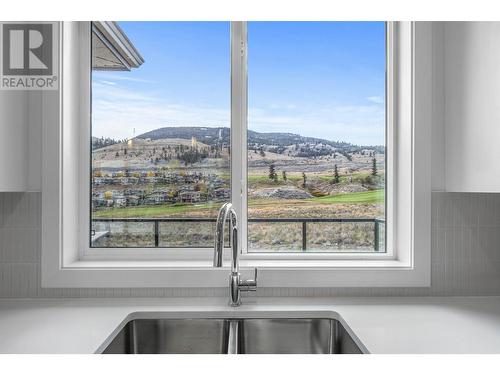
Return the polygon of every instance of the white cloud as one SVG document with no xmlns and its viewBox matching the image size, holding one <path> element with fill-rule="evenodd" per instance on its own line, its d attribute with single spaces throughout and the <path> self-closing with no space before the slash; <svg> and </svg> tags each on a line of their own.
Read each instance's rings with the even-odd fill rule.
<svg viewBox="0 0 500 375">
<path fill-rule="evenodd" d="M 159 99 L 153 94 L 147 94 L 136 92 L 132 92 L 112 86 L 93 86 L 93 135 L 98 136 L 110 137 L 118 139 L 129 138 L 160 127 L 175 126 L 229 126 L 229 109 L 223 110 L 215 108 L 191 106 L 165 102 Z"/>
<path fill-rule="evenodd" d="M 123 75 L 111 74 L 113 73 L 100 72 L 96 71 L 98 72 L 93 72 L 93 79 L 96 80 L 103 79 L 109 81 L 124 81 L 140 83 L 153 83 L 155 82 L 149 80 L 138 78 Z"/>
<path fill-rule="evenodd" d="M 249 127 L 253 130 L 263 132 L 282 132 L 295 133 L 303 135 L 331 140 L 345 141 L 361 145 L 383 145 L 385 138 L 384 128 L 385 122 L 385 110 L 379 106 L 331 106 L 312 111 L 294 111 L 293 115 L 283 110 L 278 116 L 274 112 L 259 108 L 249 108 Z"/>
<path fill-rule="evenodd" d="M 94 82 L 94 84 L 96 83 L 106 85 L 111 85 L 113 86 L 117 84 L 116 82 L 104 80 L 98 80 L 100 81 Z"/>
<path fill-rule="evenodd" d="M 383 104 L 384 102 L 384 98 L 380 96 L 370 96 L 366 98 L 367 100 L 376 104 Z"/>
<path fill-rule="evenodd" d="M 93 89 L 93 135 L 98 136 L 111 137 L 117 139 L 129 138 L 160 127 L 177 126 L 205 126 L 210 127 L 229 126 L 230 122 L 229 108 L 202 107 L 191 104 L 166 102 L 153 92 L 133 92 L 114 85 L 107 85 L 95 82 Z M 381 105 L 341 106 L 334 105 L 314 110 L 297 107 L 288 109 L 249 108 L 249 127 L 253 130 L 264 132 L 286 132 L 333 140 L 340 140 L 362 145 L 380 145 L 384 143 L 384 128 L 385 118 L 384 109 Z"/>
</svg>

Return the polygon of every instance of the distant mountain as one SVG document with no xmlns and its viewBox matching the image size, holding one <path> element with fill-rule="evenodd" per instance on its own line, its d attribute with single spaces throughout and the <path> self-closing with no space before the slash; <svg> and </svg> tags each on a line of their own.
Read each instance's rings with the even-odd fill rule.
<svg viewBox="0 0 500 375">
<path fill-rule="evenodd" d="M 230 139 L 230 133 L 229 128 L 221 127 L 216 128 L 202 127 L 165 127 L 157 129 L 142 134 L 136 137 L 139 139 L 153 139 L 151 140 L 176 138 L 181 139 L 190 139 L 194 137 L 199 141 L 208 145 L 228 144 Z"/>
<path fill-rule="evenodd" d="M 295 145 L 324 145 L 339 151 L 350 152 L 354 152 L 362 150 L 373 150 L 383 154 L 384 146 L 362 146 L 340 141 L 334 141 L 311 137 L 305 137 L 297 134 L 289 133 L 264 133 L 248 130 L 247 134 L 248 142 L 250 147 L 258 148 L 262 146 L 268 146 L 285 147 Z M 194 137 L 199 141 L 209 145 L 214 145 L 229 144 L 230 140 L 230 129 L 226 127 L 219 127 L 215 128 L 205 127 L 164 127 L 147 132 L 136 137 L 140 139 L 152 139 L 152 140 L 173 138 L 186 139 L 190 139 Z"/>
<path fill-rule="evenodd" d="M 115 144 L 122 142 L 123 141 L 113 139 L 111 138 L 105 138 L 103 137 L 99 138 L 92 136 L 91 138 L 92 150 L 94 150 L 106 147 Z"/>
</svg>

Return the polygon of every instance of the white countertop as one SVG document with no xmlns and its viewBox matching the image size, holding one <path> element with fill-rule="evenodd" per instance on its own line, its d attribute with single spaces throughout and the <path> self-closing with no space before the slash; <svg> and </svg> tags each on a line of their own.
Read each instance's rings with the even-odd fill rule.
<svg viewBox="0 0 500 375">
<path fill-rule="evenodd" d="M 188 312 L 226 313 L 230 315 L 283 311 L 324 312 L 338 314 L 370 353 L 500 353 L 500 297 L 460 297 L 434 298 L 417 298 L 246 298 L 242 306 L 235 309 L 227 306 L 224 298 L 162 299 L 35 299 L 28 300 L 12 299 L 0 300 L 0 353 L 94 353 L 117 327 L 130 314 L 138 312 L 161 312 L 165 313 Z"/>
</svg>

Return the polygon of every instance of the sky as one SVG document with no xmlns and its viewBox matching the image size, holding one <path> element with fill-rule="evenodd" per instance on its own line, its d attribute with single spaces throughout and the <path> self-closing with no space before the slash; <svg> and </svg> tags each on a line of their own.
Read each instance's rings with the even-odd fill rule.
<svg viewBox="0 0 500 375">
<path fill-rule="evenodd" d="M 385 134 L 385 27 L 383 22 L 248 22 L 248 129 L 263 132 L 285 132 L 363 145 L 384 145 Z M 120 139 L 129 138 L 160 127 L 171 126 L 204 126 L 209 127 L 230 126 L 230 26 L 228 22 L 119 22 L 121 27 L 145 60 L 144 64 L 130 72 L 94 71 L 92 77 L 92 135 Z"/>
</svg>

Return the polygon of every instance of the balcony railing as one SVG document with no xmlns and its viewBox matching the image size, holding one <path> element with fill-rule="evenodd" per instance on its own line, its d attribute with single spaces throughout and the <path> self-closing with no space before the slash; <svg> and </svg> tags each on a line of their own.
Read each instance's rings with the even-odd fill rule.
<svg viewBox="0 0 500 375">
<path fill-rule="evenodd" d="M 385 219 L 375 218 L 249 218 L 248 223 L 301 223 L 301 248 L 303 252 L 307 251 L 308 231 L 308 224 L 313 223 L 373 223 L 373 236 L 374 240 L 373 249 L 376 253 L 380 251 L 380 228 L 381 224 L 385 224 Z M 189 222 L 198 223 L 202 222 L 213 223 L 217 222 L 215 218 L 98 218 L 91 220 L 95 223 L 115 223 L 119 222 L 128 223 L 153 223 L 154 233 L 154 247 L 160 247 L 160 223 L 176 223 Z"/>
</svg>

